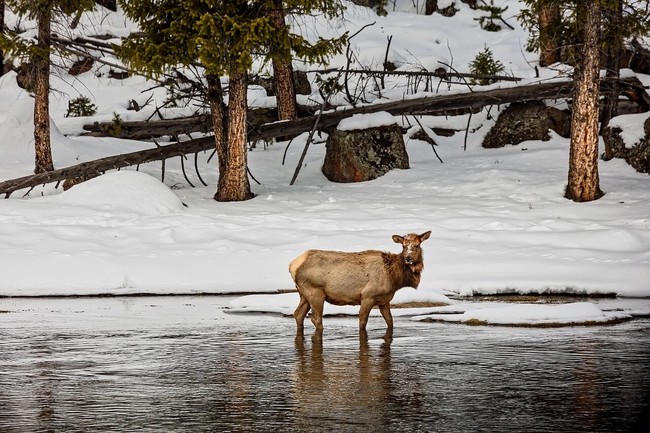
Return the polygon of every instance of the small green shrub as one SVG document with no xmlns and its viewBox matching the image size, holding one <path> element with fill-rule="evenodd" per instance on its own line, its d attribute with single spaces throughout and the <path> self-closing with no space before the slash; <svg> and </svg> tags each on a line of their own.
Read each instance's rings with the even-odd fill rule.
<svg viewBox="0 0 650 433">
<path fill-rule="evenodd" d="M 95 115 L 97 112 L 97 106 L 91 102 L 91 100 L 86 96 L 82 95 L 68 102 L 68 109 L 65 117 L 89 117 Z"/>
<path fill-rule="evenodd" d="M 479 53 L 469 65 L 471 73 L 477 75 L 491 75 L 489 76 L 497 75 L 505 70 L 503 63 L 498 60 L 494 59 L 492 51 L 487 46 L 485 49 Z M 488 78 L 480 78 L 474 79 L 471 80 L 472 84 L 486 85 L 490 84 L 495 81 Z"/>
<path fill-rule="evenodd" d="M 122 130 L 122 125 L 123 121 L 121 117 L 116 113 L 114 111 L 111 125 L 108 131 L 110 135 L 114 136 L 118 136 L 121 134 Z"/>
<path fill-rule="evenodd" d="M 487 31 L 496 32 L 502 29 L 501 25 L 496 23 L 495 20 L 501 20 L 503 12 L 505 12 L 508 8 L 508 6 L 504 7 L 499 7 L 494 5 L 494 0 L 491 0 L 489 5 L 486 4 L 481 6 L 477 6 L 477 10 L 478 9 L 488 13 L 489 15 L 478 18 L 473 19 L 479 21 L 481 28 Z"/>
</svg>

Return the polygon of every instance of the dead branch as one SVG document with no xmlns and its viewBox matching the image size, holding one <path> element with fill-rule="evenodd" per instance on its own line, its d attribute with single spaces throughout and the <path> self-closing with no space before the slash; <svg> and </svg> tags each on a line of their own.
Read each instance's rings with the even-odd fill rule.
<svg viewBox="0 0 650 433">
<path fill-rule="evenodd" d="M 434 71 L 429 71 L 425 70 L 419 71 L 400 71 L 353 69 L 342 70 L 333 68 L 317 70 L 310 70 L 305 72 L 309 72 L 325 74 L 339 71 L 350 74 L 387 75 L 405 76 L 428 77 L 437 77 L 442 79 L 457 78 L 472 78 L 477 80 L 484 79 L 488 79 L 496 81 L 508 81 L 517 82 L 523 80 L 523 78 L 504 75 L 496 75 L 476 74 L 456 72 L 448 72 L 442 67 Z"/>
</svg>

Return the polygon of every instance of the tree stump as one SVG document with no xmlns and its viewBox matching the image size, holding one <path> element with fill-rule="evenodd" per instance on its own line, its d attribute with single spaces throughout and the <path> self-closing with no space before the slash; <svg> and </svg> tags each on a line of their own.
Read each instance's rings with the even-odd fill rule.
<svg viewBox="0 0 650 433">
<path fill-rule="evenodd" d="M 482 145 L 485 148 L 498 148 L 510 144 L 515 145 L 528 140 L 537 140 L 548 141 L 550 137 L 548 132 L 549 128 L 549 121 L 546 107 L 542 102 L 534 101 L 536 102 L 517 103 L 513 103 L 504 110 L 500 115 L 496 123 L 484 138 Z"/>
<path fill-rule="evenodd" d="M 322 172 L 330 181 L 347 183 L 365 181 L 375 179 L 396 168 L 403 169 L 409 169 L 409 161 L 401 129 L 396 123 L 386 124 L 386 119 L 394 121 L 388 113 L 381 113 L 385 124 L 367 127 L 363 129 L 353 129 L 341 128 L 341 124 L 328 138 L 326 146 L 326 154 Z M 358 118 L 361 116 L 353 116 L 353 121 Z M 361 115 L 369 118 L 374 115 Z"/>
</svg>

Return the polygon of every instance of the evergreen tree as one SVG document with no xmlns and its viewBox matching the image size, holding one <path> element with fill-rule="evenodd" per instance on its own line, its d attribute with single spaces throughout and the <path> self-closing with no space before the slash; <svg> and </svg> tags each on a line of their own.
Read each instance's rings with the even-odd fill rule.
<svg viewBox="0 0 650 433">
<path fill-rule="evenodd" d="M 559 42 L 554 34 L 555 30 L 560 24 L 560 6 L 558 0 L 539 0 L 538 6 L 539 32 L 540 58 L 539 62 L 540 66 L 548 66 L 560 61 L 560 51 Z"/>
<path fill-rule="evenodd" d="M 596 200 L 603 195 L 599 187 L 598 156 L 599 68 L 600 53 L 599 40 L 601 12 L 601 6 L 599 0 L 580 0 L 577 5 L 577 20 L 582 38 L 582 42 L 579 48 L 582 55 L 575 67 L 571 127 L 571 136 L 568 181 L 565 196 L 571 200 L 580 202 Z"/>
<path fill-rule="evenodd" d="M 94 0 L 6 0 L 6 4 L 16 13 L 21 16 L 36 20 L 37 24 L 36 44 L 16 37 L 10 38 L 5 34 L 0 34 L 0 47 L 8 51 L 10 56 L 19 56 L 27 54 L 29 57 L 33 80 L 33 89 L 35 101 L 34 106 L 35 170 L 35 174 L 53 170 L 53 165 L 50 140 L 49 101 L 49 87 L 51 39 L 51 24 L 52 20 L 71 15 L 80 11 L 90 9 L 94 6 Z"/>
<path fill-rule="evenodd" d="M 275 90 L 279 120 L 292 120 L 297 118 L 297 106 L 295 89 L 293 75 L 293 69 L 291 59 L 283 59 L 280 58 L 272 60 L 275 83 Z M 269 13 L 272 19 L 272 23 L 279 28 L 286 27 L 285 16 L 285 12 L 283 8 L 282 0 L 274 0 L 273 4 L 274 8 Z M 270 48 L 271 51 L 277 51 L 276 42 L 272 41 Z"/>
<path fill-rule="evenodd" d="M 324 62 L 331 53 L 341 51 L 345 38 L 321 39 L 312 44 L 300 35 L 292 33 L 287 25 L 279 25 L 272 12 L 277 10 L 280 3 L 284 12 L 308 14 L 317 8 L 331 18 L 343 10 L 338 0 L 295 0 L 279 2 L 275 0 L 120 0 L 126 14 L 138 23 L 143 33 L 128 38 L 118 51 L 131 66 L 151 76 L 158 76 L 179 65 L 188 66 L 201 64 L 206 82 L 206 98 L 212 113 L 219 168 L 219 178 L 215 199 L 219 201 L 239 201 L 252 198 L 247 171 L 247 132 L 246 123 L 247 101 L 247 73 L 256 54 L 268 59 L 288 63 L 295 54 L 310 61 Z M 221 75 L 227 75 L 229 95 L 227 109 L 224 105 L 224 96 L 220 80 Z"/>
<path fill-rule="evenodd" d="M 580 44 L 580 34 L 581 28 L 578 17 L 580 9 L 585 3 L 581 0 L 521 0 L 526 4 L 527 8 L 522 9 L 519 19 L 523 27 L 529 31 L 527 50 L 540 52 L 540 64 L 544 66 L 559 61 L 573 63 L 576 57 L 580 57 L 581 53 L 574 48 Z M 634 36 L 645 35 L 650 31 L 650 8 L 648 0 L 592 0 L 598 2 L 602 17 L 600 23 L 602 35 L 602 43 L 605 48 L 610 44 L 623 48 L 619 42 Z M 614 22 L 608 18 L 613 10 L 621 10 Z"/>
</svg>

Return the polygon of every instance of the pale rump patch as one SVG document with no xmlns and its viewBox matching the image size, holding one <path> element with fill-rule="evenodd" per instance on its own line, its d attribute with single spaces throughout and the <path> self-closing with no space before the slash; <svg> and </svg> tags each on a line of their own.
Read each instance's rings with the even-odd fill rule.
<svg viewBox="0 0 650 433">
<path fill-rule="evenodd" d="M 289 265 L 289 271 L 293 279 L 295 280 L 295 276 L 298 268 L 304 263 L 307 257 L 308 253 L 309 252 L 305 252 L 292 261 Z"/>
</svg>

